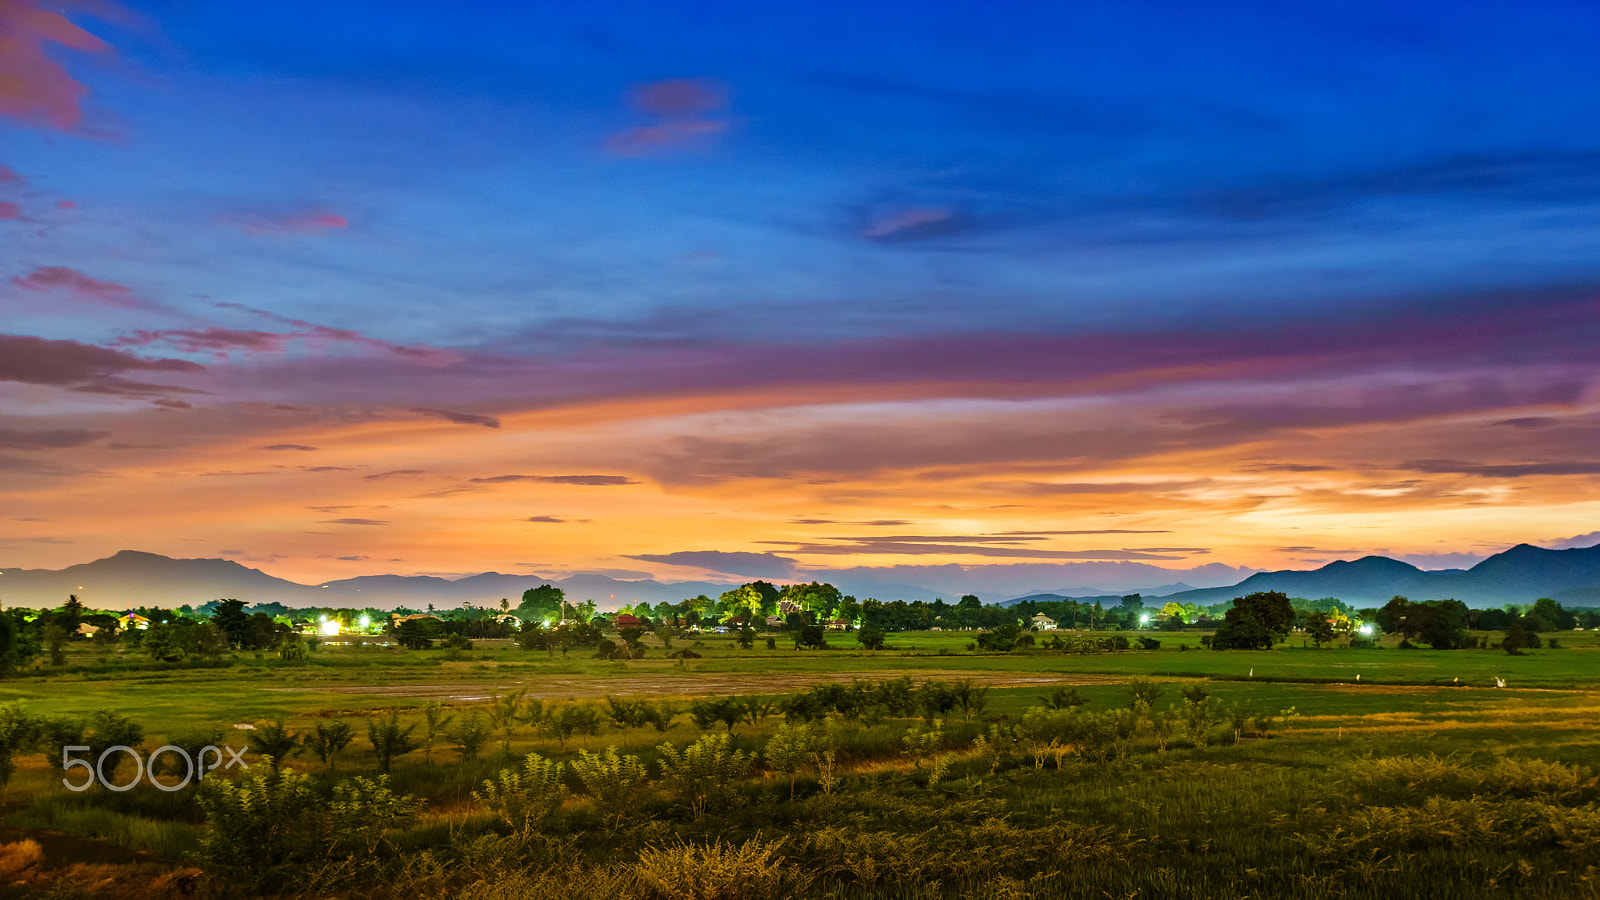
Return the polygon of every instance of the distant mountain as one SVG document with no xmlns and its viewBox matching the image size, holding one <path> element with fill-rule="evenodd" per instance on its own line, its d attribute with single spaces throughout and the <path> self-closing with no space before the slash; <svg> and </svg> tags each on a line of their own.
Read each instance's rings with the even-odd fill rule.
<svg viewBox="0 0 1600 900">
<path fill-rule="evenodd" d="M 221 598 L 236 598 L 251 604 L 276 602 L 291 606 L 340 606 L 381 608 L 437 606 L 496 605 L 502 597 L 518 602 L 523 591 L 547 583 L 563 588 L 571 600 L 593 599 L 601 609 L 639 602 L 675 602 L 704 593 L 714 596 L 738 585 L 703 582 L 662 583 L 653 580 L 625 581 L 595 574 L 579 574 L 563 579 L 489 572 L 458 579 L 423 576 L 374 575 L 306 585 L 281 579 L 226 559 L 175 559 L 156 554 L 126 550 L 106 558 L 57 570 L 0 568 L 0 606 L 57 607 L 75 593 L 91 608 L 116 609 L 144 606 L 196 606 Z"/>
<path fill-rule="evenodd" d="M 175 559 L 156 554 L 126 550 L 104 559 L 56 570 L 0 568 L 0 606 L 57 607 L 74 593 L 92 608 L 199 605 L 227 596 L 251 603 L 277 602 L 292 606 L 407 607 L 497 605 L 501 597 L 517 602 L 523 591 L 547 582 L 563 588 L 574 601 L 592 599 L 603 610 L 638 602 L 674 602 L 701 594 L 716 596 L 740 583 L 631 581 L 588 573 L 559 578 L 488 572 L 456 579 L 427 576 L 372 575 L 304 586 L 225 559 Z M 1397 594 L 1416 600 L 1455 598 L 1477 607 L 1529 602 L 1547 596 L 1569 606 L 1600 606 L 1600 547 L 1553 550 L 1522 544 L 1484 560 L 1472 568 L 1428 571 L 1382 556 L 1335 562 L 1311 571 L 1258 572 L 1230 586 L 1193 589 L 1182 583 L 1119 590 L 1096 584 L 1045 591 L 987 589 L 977 578 L 1000 566 L 985 566 L 983 574 L 955 567 L 895 567 L 882 573 L 940 575 L 944 590 L 863 577 L 869 570 L 809 571 L 805 575 L 831 581 L 847 593 L 863 598 L 925 600 L 941 597 L 952 603 L 969 590 L 988 599 L 1010 593 L 1017 599 L 1073 599 L 1114 603 L 1127 593 L 1141 592 L 1148 604 L 1157 599 L 1210 605 L 1257 591 L 1277 591 L 1311 599 L 1331 596 L 1362 606 L 1382 604 Z M 1189 570 L 1163 570 L 1147 566 L 1125 573 L 1141 579 L 1130 584 L 1157 583 L 1146 569 L 1170 575 L 1196 573 L 1210 577 L 1228 568 L 1214 564 Z M 1001 584 L 1077 569 L 1029 567 Z"/>
<path fill-rule="evenodd" d="M 1398 594 L 1413 600 L 1457 599 L 1470 606 L 1482 608 L 1514 603 L 1524 604 L 1546 596 L 1568 606 L 1600 606 L 1600 545 L 1578 549 L 1552 550 L 1522 544 L 1488 558 L 1469 569 L 1424 570 L 1386 557 L 1369 556 L 1353 561 L 1337 561 L 1311 571 L 1289 570 L 1256 574 L 1231 587 L 1197 589 L 1169 595 L 1163 600 L 1209 605 L 1258 591 L 1280 591 L 1291 596 L 1315 599 L 1331 596 L 1360 606 L 1380 605 Z"/>
</svg>

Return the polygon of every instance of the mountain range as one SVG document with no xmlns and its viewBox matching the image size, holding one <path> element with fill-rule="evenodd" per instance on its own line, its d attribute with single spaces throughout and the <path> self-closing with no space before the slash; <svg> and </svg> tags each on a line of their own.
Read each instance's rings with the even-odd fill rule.
<svg viewBox="0 0 1600 900">
<path fill-rule="evenodd" d="M 490 572 L 454 579 L 431 576 L 371 575 L 304 586 L 225 559 L 178 559 L 127 549 L 110 557 L 57 570 L 0 568 L 0 605 L 33 607 L 56 606 L 75 593 L 91 608 L 198 605 L 227 596 L 251 603 L 277 602 L 292 606 L 363 607 L 497 605 L 502 597 L 516 602 L 524 590 L 547 583 L 563 588 L 571 600 L 593 599 L 602 610 L 639 602 L 674 602 L 701 594 L 716 596 L 740 582 L 625 580 L 585 572 L 561 579 Z M 1521 544 L 1465 569 L 1425 570 L 1381 555 L 1331 563 L 1316 569 L 1257 572 L 1233 584 L 1195 588 L 1185 583 L 1160 582 L 1153 573 L 1186 574 L 1148 566 L 1124 571 L 1125 584 L 1026 592 L 1029 599 L 1102 598 L 1137 592 L 1150 599 L 1209 605 L 1257 591 L 1276 591 L 1311 599 L 1334 597 L 1359 606 L 1378 605 L 1398 594 L 1420 601 L 1453 598 L 1478 607 L 1528 602 L 1548 596 L 1568 606 L 1600 606 L 1600 547 L 1554 550 Z M 938 589 L 856 577 L 833 578 L 824 570 L 804 574 L 836 582 L 846 593 L 886 600 L 955 598 L 982 585 Z M 1213 577 L 1231 570 L 1213 566 L 1223 572 L 1187 570 L 1189 574 Z M 1062 565 L 1057 572 L 1077 572 Z"/>
</svg>

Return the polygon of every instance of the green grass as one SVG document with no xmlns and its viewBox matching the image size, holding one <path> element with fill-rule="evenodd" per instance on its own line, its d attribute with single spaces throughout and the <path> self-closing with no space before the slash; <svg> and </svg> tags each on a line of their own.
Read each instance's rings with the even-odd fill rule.
<svg viewBox="0 0 1600 900">
<path fill-rule="evenodd" d="M 134 658 L 104 666 L 75 647 L 66 671 L 0 681 L 0 701 L 23 699 L 34 712 L 83 717 L 94 708 L 114 708 L 146 726 L 146 752 L 181 731 L 282 717 L 296 731 L 333 716 L 350 719 L 358 737 L 331 775 L 304 753 L 288 762 L 327 788 L 336 777 L 375 772 L 364 732 L 367 716 L 398 710 L 403 724 L 419 722 L 421 703 L 442 699 L 461 714 L 493 693 L 521 689 L 552 702 L 598 702 L 608 694 L 686 702 L 698 696 L 781 695 L 819 681 L 898 677 L 964 679 L 991 686 L 986 709 L 969 724 L 957 713 L 945 730 L 951 770 L 935 790 L 900 745 L 910 721 L 840 724 L 841 790 L 825 797 L 814 768 L 802 772 L 793 802 L 785 779 L 764 771 L 739 789 L 739 804 L 698 821 L 672 793 L 655 782 L 620 825 L 597 816 L 572 778 L 573 797 L 539 840 L 497 844 L 499 827 L 469 797 L 483 779 L 532 751 L 563 760 L 613 744 L 652 765 L 663 740 L 685 747 L 701 733 L 682 715 L 665 734 L 646 728 L 576 738 L 565 747 L 521 728 L 507 754 L 496 738 L 478 760 L 463 762 L 445 745 L 397 759 L 392 785 L 429 801 L 422 821 L 392 838 L 405 853 L 321 872 L 322 893 L 362 892 L 389 881 L 418 896 L 496 896 L 494 885 L 539 864 L 552 873 L 524 896 L 580 892 L 583 877 L 631 884 L 641 849 L 676 842 L 785 840 L 772 859 L 799 869 L 808 885 L 797 897 L 1409 897 L 1592 896 L 1586 879 L 1600 857 L 1590 846 L 1491 831 L 1522 846 L 1434 840 L 1426 816 L 1472 814 L 1504 823 L 1534 815 L 1587 818 L 1589 807 L 1519 807 L 1496 799 L 1479 811 L 1405 806 L 1382 821 L 1412 823 L 1403 844 L 1387 845 L 1340 779 L 1362 761 L 1439 754 L 1460 765 L 1487 767 L 1502 759 L 1541 759 L 1600 770 L 1600 744 L 1593 725 L 1600 710 L 1600 640 L 1588 633 L 1561 636 L 1564 647 L 1512 657 L 1498 651 L 1360 650 L 1287 647 L 1265 653 L 1176 650 L 1199 634 L 1159 634 L 1162 650 L 1085 655 L 1040 651 L 985 655 L 964 650 L 970 633 L 893 634 L 885 651 L 865 652 L 847 635 L 830 635 L 835 651 L 740 649 L 730 637 L 699 637 L 701 659 L 613 662 L 519 650 L 487 641 L 457 660 L 435 653 L 359 647 L 322 648 L 302 667 L 246 657 L 221 668 L 151 667 Z M 1161 688 L 1157 709 L 1179 702 L 1181 688 L 1201 684 L 1224 706 L 1274 714 L 1293 706 L 1300 715 L 1291 731 L 1203 748 L 1139 738 L 1126 758 L 1037 769 L 1018 752 L 992 772 L 969 743 L 992 725 L 1005 729 L 1059 685 L 1078 689 L 1087 714 L 1125 708 L 1132 678 L 1152 678 Z M 67 794 L 39 754 L 25 758 L 10 787 L 9 824 L 94 836 L 173 859 L 193 854 L 200 828 L 192 791 Z M 987 833 L 1025 847 L 1059 841 L 1062 822 L 1102 829 L 1105 844 L 1080 859 L 961 849 Z M 888 869 L 920 865 L 893 848 L 913 840 L 950 860 L 924 880 L 844 874 L 875 846 Z M 782 719 L 737 726 L 735 746 L 758 752 Z M 1363 855 L 1328 855 L 1327 836 L 1361 828 Z M 250 730 L 228 730 L 228 744 L 251 744 Z M 440 862 L 430 876 L 421 860 Z"/>
</svg>

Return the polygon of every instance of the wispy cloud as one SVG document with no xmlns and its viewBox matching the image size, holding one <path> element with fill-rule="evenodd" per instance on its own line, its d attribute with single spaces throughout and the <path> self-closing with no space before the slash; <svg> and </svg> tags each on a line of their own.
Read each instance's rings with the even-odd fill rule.
<svg viewBox="0 0 1600 900">
<path fill-rule="evenodd" d="M 11 0 L 0 5 L 0 86 L 0 114 L 29 126 L 66 131 L 77 129 L 83 117 L 82 102 L 90 90 L 70 75 L 65 67 L 45 46 L 52 44 L 82 52 L 104 53 L 110 49 L 107 43 L 74 23 L 51 7 L 33 0 Z"/>
<path fill-rule="evenodd" d="M 640 483 L 626 476 L 610 475 L 500 475 L 502 476 L 477 477 L 469 479 L 473 483 L 493 484 L 522 482 L 590 486 L 612 486 L 637 484 Z"/>
<path fill-rule="evenodd" d="M 152 305 L 136 296 L 128 287 L 110 282 L 95 279 L 73 269 L 59 266 L 45 266 L 37 269 L 25 276 L 12 277 L 11 283 L 17 287 L 36 292 L 62 292 L 74 298 L 103 305 L 133 309 L 149 309 Z"/>
<path fill-rule="evenodd" d="M 497 429 L 501 427 L 500 419 L 492 416 L 467 413 L 435 408 L 414 408 L 410 411 L 416 414 L 447 421 L 458 424 L 473 425 Z"/>
<path fill-rule="evenodd" d="M 674 79 L 635 86 L 630 93 L 630 106 L 649 121 L 612 135 L 605 142 L 605 150 L 614 156 L 631 157 L 655 155 L 694 148 L 701 145 L 709 138 L 728 129 L 730 123 L 726 117 L 727 91 L 717 82 L 707 79 Z"/>
</svg>

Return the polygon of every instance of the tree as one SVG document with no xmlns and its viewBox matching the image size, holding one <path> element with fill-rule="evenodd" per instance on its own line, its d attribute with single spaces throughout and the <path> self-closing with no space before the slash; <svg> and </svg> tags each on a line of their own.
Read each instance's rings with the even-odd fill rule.
<svg viewBox="0 0 1600 900">
<path fill-rule="evenodd" d="M 379 761 L 380 771 L 387 775 L 390 771 L 392 760 L 396 757 L 414 751 L 418 745 L 411 736 L 416 727 L 415 723 L 401 728 L 398 722 L 398 713 L 393 713 L 386 719 L 379 719 L 368 723 L 368 734 L 372 747 L 372 751 Z"/>
<path fill-rule="evenodd" d="M 885 642 L 885 632 L 879 628 L 869 626 L 859 629 L 856 633 L 856 639 L 862 646 L 869 650 L 881 650 Z"/>
<path fill-rule="evenodd" d="M 395 632 L 396 639 L 403 648 L 415 650 L 426 650 L 432 647 L 435 630 L 434 619 L 409 619 L 400 623 Z"/>
<path fill-rule="evenodd" d="M 1325 643 L 1331 642 L 1334 637 L 1333 623 L 1327 614 L 1322 612 L 1312 612 L 1306 618 L 1306 630 L 1316 646 L 1320 647 Z"/>
<path fill-rule="evenodd" d="M 472 710 L 455 726 L 445 731 L 445 735 L 458 751 L 462 760 L 475 759 L 490 739 L 491 735 L 489 728 L 484 724 L 478 710 Z"/>
<path fill-rule="evenodd" d="M 319 722 L 314 725 L 313 731 L 304 737 L 303 743 L 331 772 L 334 767 L 335 756 L 353 741 L 354 735 L 351 726 L 343 720 L 336 720 L 332 722 Z"/>
<path fill-rule="evenodd" d="M 1528 632 L 1524 627 L 1521 621 L 1513 620 L 1508 627 L 1500 646 L 1510 655 L 1520 655 L 1524 649 L 1538 649 L 1543 645 L 1539 635 Z"/>
<path fill-rule="evenodd" d="M 235 599 L 224 599 L 217 601 L 210 620 L 227 635 L 228 642 L 233 646 L 245 648 L 250 638 L 249 618 L 244 611 L 245 605 L 242 601 Z"/>
<path fill-rule="evenodd" d="M 440 701 L 428 701 L 422 708 L 424 719 L 424 734 L 422 745 L 425 762 L 431 762 L 431 751 L 436 741 L 439 737 L 448 735 L 447 729 L 455 716 L 446 714 L 447 707 Z"/>
<path fill-rule="evenodd" d="M 1212 649 L 1271 649 L 1276 642 L 1286 637 L 1296 616 L 1288 597 L 1282 593 L 1275 592 L 1256 592 L 1233 601 L 1233 606 L 1226 612 L 1224 624 L 1212 635 L 1211 644 Z"/>
<path fill-rule="evenodd" d="M 68 636 L 66 628 L 58 622 L 53 621 L 42 628 L 41 633 L 45 645 L 48 649 L 50 656 L 50 665 L 54 667 L 64 665 L 65 659 L 63 648 Z"/>
<path fill-rule="evenodd" d="M 824 625 L 805 625 L 795 632 L 795 644 L 798 649 L 828 649 Z"/>
<path fill-rule="evenodd" d="M 73 593 L 58 613 L 57 621 L 66 631 L 69 639 L 75 638 L 78 634 L 80 624 L 84 621 L 86 611 L 84 605 Z"/>
<path fill-rule="evenodd" d="M 300 735 L 290 732 L 281 719 L 274 721 L 264 721 L 257 725 L 253 739 L 258 750 L 264 757 L 269 757 L 272 768 L 275 772 L 285 760 L 299 751 L 302 742 Z"/>
<path fill-rule="evenodd" d="M 1533 606 L 1529 614 L 1542 620 L 1548 626 L 1545 630 L 1571 631 L 1577 623 L 1575 614 L 1566 610 L 1558 603 L 1550 598 L 1540 598 Z"/>
<path fill-rule="evenodd" d="M 547 583 L 524 592 L 515 614 L 525 622 L 538 623 L 546 627 L 552 626 L 560 622 L 565 596 L 564 591 Z"/>
<path fill-rule="evenodd" d="M 41 738 L 40 722 L 27 712 L 21 701 L 0 706 L 0 788 L 8 789 L 10 780 L 15 771 L 15 756 L 31 751 Z"/>
<path fill-rule="evenodd" d="M 142 646 L 147 655 L 156 662 L 179 662 L 185 657 L 185 650 L 178 631 L 178 626 L 169 624 L 153 624 L 145 631 Z"/>
</svg>

